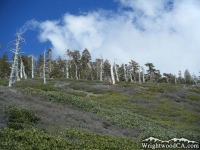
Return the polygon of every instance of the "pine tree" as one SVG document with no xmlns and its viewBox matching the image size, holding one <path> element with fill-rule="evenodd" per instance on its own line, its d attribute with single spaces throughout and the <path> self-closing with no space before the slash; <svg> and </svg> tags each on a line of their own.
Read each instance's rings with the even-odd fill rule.
<svg viewBox="0 0 200 150">
<path fill-rule="evenodd" d="M 81 69 L 81 77 L 84 79 L 89 79 L 90 75 L 90 73 L 89 75 L 90 70 L 88 66 L 89 61 L 90 63 L 91 57 L 91 56 L 88 50 L 86 49 L 82 52 L 81 61 L 80 59 L 81 67 L 80 65 Z"/>
<path fill-rule="evenodd" d="M 46 69 L 46 76 L 50 78 L 52 77 L 53 64 L 52 61 L 53 61 L 52 58 L 52 50 L 50 49 L 48 49 L 46 53 L 46 65 L 45 63 Z"/>
<path fill-rule="evenodd" d="M 43 54 L 40 54 L 37 60 L 36 71 L 37 77 L 43 78 L 43 71 L 44 59 Z"/>
<path fill-rule="evenodd" d="M 131 70 L 131 74 L 132 72 L 134 78 L 134 82 L 136 82 L 137 78 L 136 80 L 137 74 L 138 69 L 139 71 L 139 66 L 137 62 L 133 60 L 132 59 L 130 63 L 129 61 L 130 67 L 129 71 L 130 70 Z M 131 78 L 131 80 L 132 80 L 132 79 Z"/>
<path fill-rule="evenodd" d="M 32 71 L 31 64 L 31 59 L 27 56 L 21 56 L 22 61 L 25 69 L 25 73 L 26 73 L 28 77 L 31 77 L 31 69 Z M 19 64 L 20 64 L 20 63 L 19 62 Z"/>
<path fill-rule="evenodd" d="M 120 64 L 122 65 L 118 68 L 119 80 L 121 81 L 125 81 L 124 70 L 124 64 Z"/>
<path fill-rule="evenodd" d="M 152 82 L 153 82 L 154 77 L 154 73 L 155 69 L 154 68 L 155 66 L 151 63 L 147 63 L 144 65 L 148 67 L 148 68 L 147 72 L 149 76 L 149 81 Z"/>
<path fill-rule="evenodd" d="M 4 53 L 2 60 L 1 58 L 0 67 L 0 77 L 3 78 L 8 78 L 10 74 L 11 68 L 10 70 L 10 65 L 8 59 L 7 53 Z"/>
<path fill-rule="evenodd" d="M 104 63 L 103 72 L 103 76 L 104 80 L 111 82 L 111 77 L 110 79 L 111 75 L 111 69 L 110 71 L 111 66 L 108 60 L 106 59 Z"/>
<path fill-rule="evenodd" d="M 58 58 L 56 60 L 52 61 L 53 68 L 51 74 L 51 78 L 60 78 L 64 77 L 64 66 L 65 68 L 64 60 L 63 62 L 60 56 L 58 56 Z"/>
<path fill-rule="evenodd" d="M 73 67 L 71 71 L 73 72 L 71 72 L 73 75 L 73 77 L 74 75 L 77 80 L 79 75 L 77 75 L 81 72 L 79 72 L 80 64 L 80 56 L 81 58 L 79 50 L 74 50 L 76 51 L 72 52 L 71 53 L 72 58 L 73 58 L 71 62 L 72 62 L 72 67 Z"/>
<path fill-rule="evenodd" d="M 180 72 L 179 70 L 178 77 L 178 82 L 179 84 L 183 84 L 184 80 L 182 76 L 181 70 Z"/>
<path fill-rule="evenodd" d="M 186 85 L 187 84 L 191 84 L 191 75 L 188 69 L 186 69 L 184 73 L 184 77 Z"/>
<path fill-rule="evenodd" d="M 102 59 L 97 58 L 95 61 L 95 63 L 94 61 L 92 67 L 93 65 L 93 71 L 94 79 L 96 80 L 100 80 L 101 82 L 101 76 L 100 78 L 101 70 Z"/>
</svg>

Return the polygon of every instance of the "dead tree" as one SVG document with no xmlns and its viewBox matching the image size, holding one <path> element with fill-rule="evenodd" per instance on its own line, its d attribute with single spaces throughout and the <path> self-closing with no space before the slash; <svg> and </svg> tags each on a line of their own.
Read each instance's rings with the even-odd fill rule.
<svg viewBox="0 0 200 150">
<path fill-rule="evenodd" d="M 111 69 L 111 74 L 112 84 L 115 84 L 115 80 L 113 71 L 113 67 L 111 63 L 110 71 Z"/>
<path fill-rule="evenodd" d="M 14 59 L 12 65 L 10 77 L 9 81 L 9 85 L 10 87 L 14 84 L 15 80 L 19 81 L 20 80 L 19 75 L 18 61 L 19 49 L 20 49 L 19 47 L 20 43 L 25 41 L 21 36 L 21 34 L 19 33 L 15 34 L 17 35 L 16 45 L 15 52 L 14 50 L 10 50 L 14 53 Z"/>
<path fill-rule="evenodd" d="M 118 67 L 114 61 L 115 72 L 116 76 L 116 80 L 119 81 L 118 72 Z"/>
<path fill-rule="evenodd" d="M 44 52 L 44 61 L 43 70 L 43 74 L 44 84 L 46 84 L 46 76 L 45 71 L 46 73 L 45 69 L 46 71 L 45 61 L 46 63 L 45 57 L 46 49 Z"/>
<path fill-rule="evenodd" d="M 103 71 L 103 59 L 101 55 L 100 68 L 100 81 L 102 81 Z"/>
</svg>

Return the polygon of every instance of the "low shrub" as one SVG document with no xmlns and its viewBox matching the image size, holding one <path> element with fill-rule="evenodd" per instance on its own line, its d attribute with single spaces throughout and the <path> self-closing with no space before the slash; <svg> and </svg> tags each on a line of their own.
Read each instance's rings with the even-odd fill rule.
<svg viewBox="0 0 200 150">
<path fill-rule="evenodd" d="M 150 87 L 146 90 L 149 91 L 157 93 L 164 93 L 164 89 L 159 87 Z"/>
<path fill-rule="evenodd" d="M 74 90 L 82 90 L 83 88 L 81 85 L 73 83 L 70 84 L 70 88 L 72 88 Z"/>
<path fill-rule="evenodd" d="M 9 79 L 7 78 L 1 78 L 0 81 L 0 85 L 7 86 L 8 86 L 9 82 Z"/>
<path fill-rule="evenodd" d="M 69 141 L 65 139 L 61 138 L 57 136 L 53 136 L 45 133 L 35 128 L 29 128 L 22 130 L 15 130 L 10 128 L 6 128 L 8 129 L 0 130 L 0 149 L 5 150 L 55 150 L 53 149 L 60 150 L 71 150 L 75 148 L 73 144 Z"/>
<path fill-rule="evenodd" d="M 194 89 L 189 89 L 190 92 L 194 92 L 198 94 L 200 94 L 200 88 L 196 88 Z"/>
<path fill-rule="evenodd" d="M 32 110 L 22 109 L 18 109 L 17 107 L 13 106 L 7 106 L 9 107 L 5 107 L 5 116 L 7 119 L 8 120 L 8 124 L 7 124 L 9 128 L 18 129 L 22 129 L 32 126 L 39 121 L 40 121 L 40 118 L 36 116 L 35 116 L 34 112 L 30 111 Z"/>
<path fill-rule="evenodd" d="M 129 150 L 138 149 L 137 143 L 133 142 L 133 140 L 132 139 L 128 139 L 117 137 L 98 134 L 86 132 L 79 130 L 75 129 L 67 128 L 56 135 L 51 135 L 39 130 L 35 128 L 31 128 L 22 130 L 16 130 L 8 128 L 0 131 L 0 149 L 11 150 L 9 149 L 16 150 L 27 150 L 31 149 L 38 150 L 70 150 L 81 149 L 89 150 L 87 149 L 112 150 L 125 150 L 123 149 Z"/>
<path fill-rule="evenodd" d="M 134 82 L 117 82 L 117 84 L 122 86 L 125 87 L 132 87 L 133 83 Z"/>
<path fill-rule="evenodd" d="M 196 95 L 192 94 L 189 94 L 187 97 L 188 99 L 193 100 L 198 100 L 196 101 L 200 100 L 200 97 Z"/>
</svg>

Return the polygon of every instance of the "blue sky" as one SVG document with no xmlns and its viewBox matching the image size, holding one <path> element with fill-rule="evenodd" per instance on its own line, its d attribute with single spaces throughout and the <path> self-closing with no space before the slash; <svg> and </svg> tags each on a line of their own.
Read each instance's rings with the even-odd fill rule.
<svg viewBox="0 0 200 150">
<path fill-rule="evenodd" d="M 0 3 L 0 41 L 2 45 L 0 52 L 1 57 L 6 50 L 7 44 L 16 38 L 14 35 L 17 31 L 21 31 L 27 43 L 21 45 L 21 52 L 25 52 L 25 55 L 35 54 L 35 58 L 46 49 L 51 48 L 53 51 L 53 57 L 55 58 L 59 55 L 64 57 L 64 51 L 68 48 L 72 50 L 80 50 L 81 53 L 86 47 L 90 52 L 93 59 L 98 58 L 102 55 L 104 59 L 108 59 L 112 64 L 115 58 L 117 64 L 128 63 L 132 60 L 136 61 L 142 66 L 148 62 L 153 63 L 156 69 L 166 73 L 172 73 L 178 75 L 179 69 L 183 72 L 187 69 L 193 74 L 199 75 L 200 67 L 200 16 L 200 0 L 184 0 L 180 1 L 168 0 L 83 0 L 8 0 L 2 0 Z"/>
<path fill-rule="evenodd" d="M 114 11 L 116 11 L 117 7 L 117 3 L 111 0 L 94 0 L 96 1 L 90 0 L 41 0 L 4 0 L 0 2 L 0 34 L 0 43 L 2 43 L 1 51 L 0 55 L 1 57 L 6 50 L 7 46 L 9 42 L 16 39 L 15 34 L 27 21 L 34 19 L 38 21 L 54 20 L 58 20 L 62 18 L 66 13 L 77 15 L 83 14 L 90 11 L 96 11 L 100 9 L 104 9 Z M 51 42 L 46 41 L 45 43 L 40 43 L 38 40 L 38 36 L 39 30 L 29 30 L 23 34 L 23 38 L 26 40 L 26 44 L 21 44 L 21 51 L 26 55 L 34 54 L 36 57 L 46 49 L 51 48 Z"/>
</svg>

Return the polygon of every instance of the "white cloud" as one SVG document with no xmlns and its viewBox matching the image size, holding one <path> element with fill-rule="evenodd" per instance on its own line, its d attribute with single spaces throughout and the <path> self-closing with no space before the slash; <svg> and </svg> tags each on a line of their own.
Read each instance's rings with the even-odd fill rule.
<svg viewBox="0 0 200 150">
<path fill-rule="evenodd" d="M 191 73 L 195 72 L 196 76 L 200 70 L 199 63 L 200 65 L 200 41 L 199 43 L 200 35 L 200 1 L 194 0 L 173 1 L 167 4 L 167 1 L 163 0 L 153 0 L 149 1 L 145 0 L 119 0 L 120 3 L 119 12 L 115 13 L 104 10 L 100 10 L 96 12 L 88 12 L 83 15 L 79 15 L 65 14 L 61 20 L 51 21 L 50 20 L 42 22 L 33 21 L 33 26 L 37 25 L 40 30 L 39 38 L 40 42 L 50 41 L 52 44 L 52 48 L 55 56 L 59 55 L 63 55 L 66 48 L 73 50 L 77 49 L 81 51 L 86 48 L 90 51 L 93 59 L 99 58 L 102 53 L 104 59 L 109 59 L 112 63 L 115 58 L 118 64 L 127 63 L 132 59 L 136 61 L 141 65 L 143 65 L 148 62 L 152 62 L 155 66 L 156 69 L 160 69 L 162 73 L 164 72 L 177 74 L 179 70 L 184 71 L 188 68 Z M 132 9 L 123 10 L 126 6 Z M 28 25 L 30 27 L 30 21 Z"/>
</svg>

